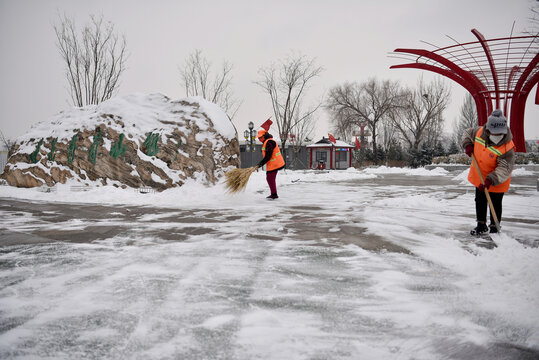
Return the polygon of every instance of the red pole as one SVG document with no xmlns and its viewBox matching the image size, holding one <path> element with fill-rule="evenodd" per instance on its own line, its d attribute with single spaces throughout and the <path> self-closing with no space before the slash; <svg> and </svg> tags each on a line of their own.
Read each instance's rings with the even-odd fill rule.
<svg viewBox="0 0 539 360">
<path fill-rule="evenodd" d="M 515 144 L 515 151 L 520 152 L 526 152 L 524 132 L 524 112 L 527 98 L 529 93 L 532 89 L 539 81 L 539 72 L 537 72 L 530 78 L 528 78 L 532 71 L 539 63 L 539 54 L 537 54 L 521 75 L 514 89 L 515 92 L 511 101 L 510 126 L 514 139 L 513 140 Z"/>
<path fill-rule="evenodd" d="M 498 82 L 498 77 L 495 66 L 490 49 L 483 35 L 476 29 L 472 29 L 471 31 L 478 39 L 484 51 L 488 61 L 490 67 L 493 80 L 494 84 L 494 88 L 496 97 L 496 109 L 500 109 L 499 87 Z M 490 99 L 490 93 L 489 96 Z M 491 111 L 488 112 L 491 113 Z"/>
<path fill-rule="evenodd" d="M 509 100 L 510 97 L 509 97 L 511 81 L 512 81 L 519 68 L 518 66 L 514 66 L 511 70 L 507 81 L 507 87 L 505 96 L 504 107 L 504 117 L 509 118 L 507 113 Z"/>
</svg>

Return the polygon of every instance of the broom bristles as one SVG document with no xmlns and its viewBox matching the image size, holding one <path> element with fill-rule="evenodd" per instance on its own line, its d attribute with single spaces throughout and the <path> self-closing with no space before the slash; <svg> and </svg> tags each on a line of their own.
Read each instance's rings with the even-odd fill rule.
<svg viewBox="0 0 539 360">
<path fill-rule="evenodd" d="M 251 175 L 256 169 L 256 167 L 251 167 L 249 168 L 237 168 L 230 171 L 225 174 L 225 186 L 229 193 L 236 193 L 242 190 L 246 187 L 248 181 Z"/>
</svg>

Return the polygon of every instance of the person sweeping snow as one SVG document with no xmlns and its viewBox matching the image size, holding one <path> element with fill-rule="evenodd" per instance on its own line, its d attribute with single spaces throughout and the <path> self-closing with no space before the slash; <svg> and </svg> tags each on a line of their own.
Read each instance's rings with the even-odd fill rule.
<svg viewBox="0 0 539 360">
<path fill-rule="evenodd" d="M 470 233 L 477 236 L 490 232 L 494 233 L 498 232 L 502 213 L 502 201 L 504 194 L 509 189 L 515 158 L 514 144 L 512 140 L 512 134 L 507 125 L 507 121 L 500 109 L 495 109 L 488 118 L 486 125 L 466 129 L 463 134 L 462 145 L 467 155 L 473 159 L 468 178 L 469 182 L 476 186 L 475 201 L 477 226 Z M 487 207 L 490 200 L 492 205 L 490 213 L 490 230 L 486 223 Z"/>
<path fill-rule="evenodd" d="M 258 140 L 263 143 L 262 148 L 262 152 L 263 158 L 256 167 L 256 169 L 260 168 L 266 165 L 266 179 L 270 189 L 270 195 L 266 198 L 271 199 L 277 199 L 278 197 L 276 183 L 276 177 L 279 170 L 285 168 L 285 162 L 280 150 L 275 140 L 273 140 L 273 136 L 268 132 L 272 122 L 269 118 L 268 120 L 261 125 L 261 130 L 258 131 L 257 136 Z"/>
</svg>

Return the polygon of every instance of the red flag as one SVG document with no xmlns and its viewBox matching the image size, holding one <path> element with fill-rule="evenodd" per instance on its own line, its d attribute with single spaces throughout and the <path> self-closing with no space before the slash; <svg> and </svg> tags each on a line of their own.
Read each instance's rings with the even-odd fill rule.
<svg viewBox="0 0 539 360">
<path fill-rule="evenodd" d="M 360 147 L 360 144 L 356 136 L 355 141 L 356 149 L 357 151 Z"/>
<path fill-rule="evenodd" d="M 265 121 L 261 126 L 264 130 L 269 131 L 270 126 L 272 125 L 272 121 L 269 119 Z"/>
<path fill-rule="evenodd" d="M 329 139 L 330 142 L 335 143 L 336 143 L 336 141 L 335 137 L 331 134 L 328 133 Z"/>
</svg>

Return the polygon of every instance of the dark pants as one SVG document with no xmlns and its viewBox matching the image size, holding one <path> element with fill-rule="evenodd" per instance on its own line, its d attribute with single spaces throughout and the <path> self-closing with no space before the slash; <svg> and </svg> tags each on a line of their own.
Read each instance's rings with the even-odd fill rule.
<svg viewBox="0 0 539 360">
<path fill-rule="evenodd" d="M 276 170 L 272 171 L 268 171 L 266 174 L 267 183 L 268 183 L 271 193 L 272 194 L 277 194 L 276 182 L 276 178 L 278 171 L 279 170 Z"/>
<path fill-rule="evenodd" d="M 475 196 L 476 212 L 476 217 L 478 222 L 482 222 L 486 223 L 487 208 L 489 207 L 487 199 L 484 191 L 480 191 L 477 187 L 476 190 Z M 499 222 L 501 222 L 502 210 L 502 200 L 505 193 L 499 193 L 489 192 L 490 197 L 491 199 Z M 490 216 L 490 221 L 491 225 L 495 224 L 493 216 L 491 211 Z"/>
</svg>

